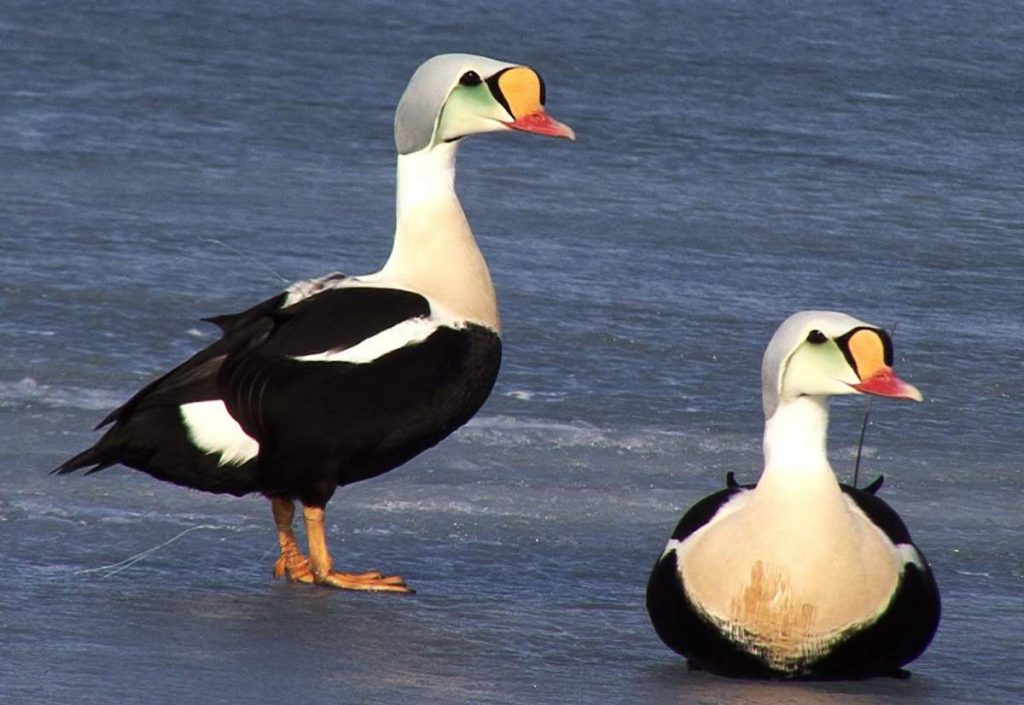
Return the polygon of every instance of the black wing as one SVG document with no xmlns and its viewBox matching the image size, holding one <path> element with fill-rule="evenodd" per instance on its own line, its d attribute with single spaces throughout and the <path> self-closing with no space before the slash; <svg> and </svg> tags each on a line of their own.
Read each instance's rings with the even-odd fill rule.
<svg viewBox="0 0 1024 705">
<path fill-rule="evenodd" d="M 248 350 L 258 349 L 259 354 L 266 357 L 291 357 L 349 348 L 374 335 L 406 320 L 429 316 L 431 312 L 429 303 L 422 295 L 405 290 L 369 287 L 348 287 L 323 291 L 286 308 L 275 311 L 272 316 L 273 327 L 265 337 L 251 341 Z"/>
<path fill-rule="evenodd" d="M 880 675 L 904 677 L 908 674 L 900 669 L 923 653 L 933 638 L 941 618 L 941 597 L 931 569 L 924 555 L 912 542 L 909 530 L 896 512 L 872 492 L 841 485 L 842 489 L 868 517 L 893 543 L 913 546 L 921 562 L 906 563 L 897 590 L 879 618 L 834 647 L 829 654 L 813 665 L 814 671 L 821 677 L 864 677 Z"/>
<path fill-rule="evenodd" d="M 657 634 L 666 645 L 687 658 L 692 668 L 702 668 L 714 664 L 717 670 L 730 673 L 760 675 L 766 670 L 757 658 L 740 650 L 714 625 L 706 619 L 687 597 L 679 575 L 678 557 L 676 551 L 668 551 L 659 556 L 650 575 L 646 592 L 646 605 L 648 614 Z M 738 484 L 732 472 L 727 477 L 727 487 L 700 500 L 686 512 L 676 527 L 671 538 L 681 542 L 700 528 L 710 522 L 722 507 L 738 494 L 755 486 Z M 693 644 L 699 644 L 701 659 L 697 659 L 693 649 Z"/>
<path fill-rule="evenodd" d="M 726 488 L 705 497 L 691 507 L 680 520 L 671 536 L 672 540 L 681 541 L 711 520 L 723 505 L 741 491 L 752 489 L 756 487 L 756 483 L 742 484 L 737 481 L 734 472 L 729 471 L 726 476 Z"/>
<path fill-rule="evenodd" d="M 180 365 L 146 385 L 121 406 L 104 418 L 95 428 L 110 427 L 94 445 L 71 458 L 53 471 L 59 474 L 67 474 L 83 468 L 91 473 L 119 464 L 140 470 L 160 479 L 211 492 L 223 492 L 240 495 L 252 491 L 252 467 L 223 467 L 218 458 L 199 449 L 193 444 L 181 418 L 180 407 L 185 404 L 218 399 L 217 378 L 225 357 L 253 336 L 269 327 L 267 316 L 282 305 L 287 295 L 280 294 L 238 314 L 220 317 L 215 320 L 225 334 L 220 339 L 197 353 Z"/>
<path fill-rule="evenodd" d="M 273 330 L 227 360 L 218 378 L 223 400 L 243 429 L 260 443 L 260 471 L 269 493 L 294 494 L 307 503 L 325 502 L 336 487 L 372 477 L 393 468 L 435 444 L 468 420 L 486 400 L 500 367 L 500 339 L 495 331 L 472 323 L 451 327 L 431 318 L 428 300 L 408 291 L 364 288 L 340 290 L 320 295 L 275 315 Z M 409 340 L 382 346 L 376 357 L 361 360 L 301 359 L 322 352 L 342 350 L 409 319 L 424 322 Z"/>
<path fill-rule="evenodd" d="M 879 484 L 877 480 L 863 490 L 854 488 L 848 485 L 842 484 L 840 486 L 843 492 L 854 501 L 873 523 L 882 530 L 893 544 L 913 544 L 910 533 L 900 516 L 883 500 L 876 496 L 877 489 L 874 485 Z"/>
<path fill-rule="evenodd" d="M 180 415 L 180 406 L 195 402 L 222 399 L 220 376 L 226 361 L 256 349 L 268 356 L 300 355 L 348 347 L 407 318 L 429 314 L 429 304 L 422 296 L 406 291 L 364 287 L 326 288 L 290 306 L 286 306 L 288 293 L 282 293 L 240 313 L 206 319 L 222 328 L 223 337 L 149 384 L 101 421 L 97 428 L 111 426 L 95 445 L 63 463 L 54 472 L 65 474 L 84 468 L 91 473 L 120 463 L 171 482 L 208 491 L 241 494 L 258 490 L 253 461 L 236 466 L 221 464 L 220 457 L 195 447 Z"/>
<path fill-rule="evenodd" d="M 156 406 L 179 406 L 187 403 L 218 399 L 217 375 L 226 356 L 243 345 L 247 341 L 269 329 L 268 316 L 281 307 L 288 294 L 282 293 L 240 313 L 204 319 L 221 327 L 223 335 L 219 340 L 193 355 L 190 359 L 148 384 L 131 397 L 127 402 L 104 418 L 96 427 L 98 429 L 128 417 L 137 411 Z"/>
</svg>

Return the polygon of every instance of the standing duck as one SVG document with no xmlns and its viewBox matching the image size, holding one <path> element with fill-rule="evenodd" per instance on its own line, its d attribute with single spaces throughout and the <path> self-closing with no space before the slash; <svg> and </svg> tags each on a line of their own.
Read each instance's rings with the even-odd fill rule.
<svg viewBox="0 0 1024 705">
<path fill-rule="evenodd" d="M 326 543 L 323 510 L 337 488 L 387 472 L 438 443 L 470 419 L 487 399 L 498 373 L 501 355 L 500 320 L 492 279 L 455 192 L 455 157 L 463 137 L 478 133 L 513 130 L 573 139 L 573 130 L 547 115 L 544 82 L 532 68 L 467 54 L 450 54 L 433 57 L 417 68 L 400 100 L 394 123 L 398 155 L 396 225 L 392 253 L 381 271 L 365 276 L 330 275 L 293 284 L 286 291 L 241 313 L 210 318 L 222 330 L 222 338 L 146 386 L 99 424 L 110 427 L 95 445 L 62 464 L 55 472 L 96 471 L 120 463 L 157 478 L 199 490 L 237 495 L 260 492 L 270 500 L 281 550 L 273 572 L 295 581 L 355 590 L 412 592 L 402 578 L 377 572 L 335 572 Z M 308 559 L 298 546 L 292 526 L 296 500 L 301 504 L 308 540 Z"/>
<path fill-rule="evenodd" d="M 728 676 L 756 678 L 859 678 L 907 675 L 901 668 L 924 652 L 938 627 L 940 613 L 939 593 L 929 565 L 896 512 L 874 494 L 880 482 L 862 491 L 839 483 L 827 459 L 828 398 L 832 395 L 865 394 L 921 401 L 919 391 L 892 372 L 892 342 L 884 330 L 837 312 L 805 311 L 790 316 L 775 333 L 765 353 L 762 368 L 765 467 L 756 485 L 738 486 L 729 475 L 729 487 L 697 502 L 682 518 L 654 568 L 647 587 L 647 609 L 658 636 L 693 667 Z"/>
</svg>

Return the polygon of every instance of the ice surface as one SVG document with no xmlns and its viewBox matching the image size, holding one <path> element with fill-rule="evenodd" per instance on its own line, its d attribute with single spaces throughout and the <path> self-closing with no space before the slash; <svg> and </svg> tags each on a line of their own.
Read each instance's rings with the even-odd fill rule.
<svg viewBox="0 0 1024 705">
<path fill-rule="evenodd" d="M 586 704 L 765 703 L 1001 704 L 1020 701 L 1024 519 L 1020 447 L 1024 408 L 1020 162 L 1022 25 L 1016 5 L 823 3 L 797 10 L 785 3 L 597 3 L 559 15 L 548 2 L 497 6 L 470 1 L 456 4 L 230 3 L 212 6 L 4 4 L 0 17 L 0 549 L 0 702 L 7 704 L 472 703 Z M 520 136 L 468 140 L 459 157 L 459 189 L 499 290 L 504 328 L 503 370 L 484 412 L 454 437 L 397 471 L 339 492 L 327 509 L 329 537 L 340 566 L 400 572 L 419 592 L 412 598 L 360 595 L 275 582 L 269 577 L 277 547 L 266 500 L 204 496 L 116 467 L 91 477 L 51 477 L 49 470 L 96 439 L 91 427 L 144 383 L 194 352 L 216 333 L 199 318 L 242 309 L 279 291 L 283 283 L 335 271 L 369 272 L 385 261 L 393 227 L 392 110 L 413 66 L 432 53 L 467 50 L 532 64 L 545 76 L 550 112 L 578 130 L 575 145 Z M 924 404 L 875 403 L 862 473 L 887 475 L 883 496 L 901 513 L 936 571 L 944 602 L 943 626 L 908 681 L 791 685 L 736 682 L 691 672 L 653 634 L 642 605 L 647 573 L 684 508 L 723 485 L 726 471 L 753 482 L 760 467 L 759 357 L 774 327 L 794 309 L 837 308 L 884 326 L 896 322 L 896 367 L 926 394 Z M 833 404 L 832 464 L 849 479 L 864 400 Z"/>
</svg>

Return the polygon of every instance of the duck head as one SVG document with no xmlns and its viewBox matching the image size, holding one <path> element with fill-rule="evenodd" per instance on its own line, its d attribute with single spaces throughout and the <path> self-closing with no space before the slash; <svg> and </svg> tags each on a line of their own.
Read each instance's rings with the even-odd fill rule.
<svg viewBox="0 0 1024 705">
<path fill-rule="evenodd" d="M 916 388 L 899 378 L 892 369 L 893 348 L 890 336 L 882 329 L 842 313 L 827 311 L 803 311 L 790 316 L 778 329 L 767 347 L 762 364 L 763 405 L 766 418 L 772 416 L 780 404 L 802 396 L 824 396 L 854 394 L 868 394 L 899 399 L 922 401 L 922 395 Z"/>
<path fill-rule="evenodd" d="M 453 142 L 471 134 L 509 130 L 573 139 L 575 135 L 570 127 L 550 117 L 544 108 L 545 88 L 540 75 L 530 67 L 503 62 L 485 57 L 467 54 L 444 54 L 429 59 L 416 70 L 402 96 L 395 115 L 395 140 L 399 154 L 408 154 L 430 148 L 438 144 Z"/>
</svg>

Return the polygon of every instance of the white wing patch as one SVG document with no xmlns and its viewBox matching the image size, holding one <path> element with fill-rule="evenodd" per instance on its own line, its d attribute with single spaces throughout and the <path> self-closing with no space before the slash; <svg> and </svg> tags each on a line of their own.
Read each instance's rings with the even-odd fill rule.
<svg viewBox="0 0 1024 705">
<path fill-rule="evenodd" d="M 256 457 L 259 452 L 259 443 L 245 432 L 227 410 L 221 399 L 184 404 L 179 407 L 181 416 L 192 442 L 205 453 L 220 453 L 219 465 L 240 465 Z"/>
<path fill-rule="evenodd" d="M 348 348 L 334 349 L 291 357 L 298 362 L 341 362 L 363 364 L 371 362 L 395 350 L 424 341 L 440 327 L 447 327 L 458 330 L 465 327 L 467 322 L 428 297 L 431 315 L 404 320 Z M 355 277 L 336 273 L 292 284 L 287 291 L 288 295 L 283 307 L 287 307 L 328 290 L 350 288 L 370 288 L 393 289 L 424 295 L 406 288 L 378 273 Z"/>
<path fill-rule="evenodd" d="M 369 363 L 395 350 L 424 341 L 440 327 L 447 323 L 432 317 L 418 317 L 419 318 L 405 320 L 370 337 L 351 347 L 339 350 L 328 350 L 323 352 L 294 357 L 295 360 L 305 362 L 330 362 Z M 451 327 L 458 328 L 462 326 L 447 324 Z"/>
</svg>

